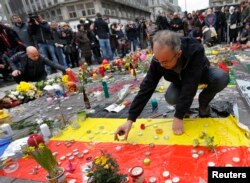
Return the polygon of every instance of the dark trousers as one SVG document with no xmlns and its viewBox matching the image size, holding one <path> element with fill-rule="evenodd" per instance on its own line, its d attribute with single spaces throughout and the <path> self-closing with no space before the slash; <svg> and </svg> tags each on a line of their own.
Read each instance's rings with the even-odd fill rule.
<svg viewBox="0 0 250 183">
<path fill-rule="evenodd" d="M 210 67 L 207 72 L 204 73 L 202 77 L 201 82 L 203 84 L 207 84 L 208 86 L 200 93 L 199 98 L 199 105 L 202 106 L 208 106 L 208 105 L 210 102 L 215 96 L 215 95 L 226 87 L 229 81 L 229 76 L 226 72 L 221 69 L 213 67 Z M 181 90 L 181 86 L 178 86 L 173 83 L 171 83 L 167 90 L 165 94 L 165 98 L 168 103 L 172 105 L 175 105 L 180 94 Z"/>
<path fill-rule="evenodd" d="M 234 42 L 233 43 L 237 42 L 238 31 L 237 28 L 235 29 L 229 29 L 229 36 L 230 42 Z"/>
</svg>

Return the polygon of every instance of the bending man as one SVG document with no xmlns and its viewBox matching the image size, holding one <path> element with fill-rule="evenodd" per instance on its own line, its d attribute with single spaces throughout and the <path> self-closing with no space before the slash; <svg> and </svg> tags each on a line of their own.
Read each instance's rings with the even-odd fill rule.
<svg viewBox="0 0 250 183">
<path fill-rule="evenodd" d="M 208 117 L 210 114 L 210 109 L 209 104 L 216 94 L 225 88 L 229 81 L 229 77 L 227 73 L 220 69 L 211 66 L 206 56 L 205 55 L 203 46 L 193 38 L 180 38 L 176 33 L 168 31 L 161 31 L 156 33 L 153 39 L 153 48 L 154 56 L 152 59 L 151 64 L 146 76 L 140 86 L 140 90 L 131 105 L 127 122 L 120 126 L 115 133 L 115 140 L 119 140 L 118 135 L 124 134 L 126 140 L 133 122 L 135 122 L 155 90 L 161 77 L 165 77 L 163 78 L 171 83 L 165 95 L 166 100 L 169 104 L 174 105 L 176 110 L 174 116 L 172 127 L 173 133 L 177 135 L 183 134 L 183 117 L 188 112 L 198 88 L 199 83 L 203 83 L 209 85 L 199 94 L 199 113 L 200 117 Z"/>
</svg>

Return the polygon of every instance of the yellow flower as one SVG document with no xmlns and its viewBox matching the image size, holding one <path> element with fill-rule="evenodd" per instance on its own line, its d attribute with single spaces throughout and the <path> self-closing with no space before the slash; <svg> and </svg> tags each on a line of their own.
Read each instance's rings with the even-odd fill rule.
<svg viewBox="0 0 250 183">
<path fill-rule="evenodd" d="M 97 165 L 101 164 L 101 158 L 100 157 L 96 157 L 94 163 Z"/>
<path fill-rule="evenodd" d="M 105 156 L 101 156 L 101 165 L 104 166 L 107 162 L 107 158 Z"/>
<path fill-rule="evenodd" d="M 68 83 L 69 81 L 69 76 L 67 75 L 63 75 L 62 78 L 63 83 Z"/>
<path fill-rule="evenodd" d="M 29 152 L 34 152 L 35 151 L 35 147 L 33 146 L 29 146 Z"/>
<path fill-rule="evenodd" d="M 39 149 L 43 150 L 45 147 L 46 146 L 42 143 L 41 142 L 38 146 Z"/>
<path fill-rule="evenodd" d="M 109 165 L 107 163 L 104 167 L 104 169 L 109 169 Z"/>
<path fill-rule="evenodd" d="M 16 86 L 16 90 L 20 92 L 28 92 L 26 91 L 30 90 L 34 88 L 33 85 L 29 84 L 31 83 L 23 82 L 24 81 L 20 82 L 20 84 Z"/>
</svg>

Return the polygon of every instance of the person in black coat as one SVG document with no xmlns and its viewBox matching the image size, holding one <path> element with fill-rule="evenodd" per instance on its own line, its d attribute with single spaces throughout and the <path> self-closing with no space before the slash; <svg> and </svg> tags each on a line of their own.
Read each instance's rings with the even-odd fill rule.
<svg viewBox="0 0 250 183">
<path fill-rule="evenodd" d="M 183 30 L 183 23 L 181 19 L 179 17 L 177 11 L 176 13 L 175 11 L 174 16 L 170 23 L 171 27 L 171 31 L 172 29 L 175 33 L 176 32 Z"/>
<path fill-rule="evenodd" d="M 40 54 L 36 48 L 32 46 L 28 46 L 25 53 L 22 51 L 17 53 L 10 58 L 9 63 L 12 69 L 13 70 L 12 75 L 13 76 L 15 81 L 18 83 L 22 81 L 30 81 L 35 82 L 43 80 L 45 80 L 47 76 L 47 74 L 45 70 L 45 65 L 47 65 L 55 69 L 61 70 L 62 72 L 71 71 L 71 70 L 72 69 L 68 68 L 67 69 L 62 66 L 58 64 L 53 62 Z"/>
<path fill-rule="evenodd" d="M 199 94 L 199 115 L 202 117 L 206 117 L 210 115 L 210 110 L 209 103 L 215 96 L 215 95 L 226 87 L 229 81 L 229 77 L 226 72 L 218 68 L 210 66 L 210 62 L 205 55 L 203 46 L 194 39 L 190 38 L 180 38 L 179 34 L 168 31 L 158 31 L 154 37 L 153 41 L 154 45 L 153 47 L 154 57 L 153 57 L 148 71 L 146 76 L 142 82 L 138 94 L 134 99 L 129 110 L 129 113 L 127 122 L 120 126 L 117 130 L 114 136 L 115 140 L 119 140 L 118 135 L 125 135 L 126 140 L 132 125 L 140 114 L 154 92 L 162 76 L 166 80 L 172 82 L 166 92 L 165 96 L 166 100 L 169 104 L 174 105 L 176 110 L 174 116 L 172 127 L 173 133 L 177 135 L 183 134 L 183 118 L 187 112 L 188 113 L 194 97 L 196 94 L 199 84 L 202 83 L 209 85 Z"/>
<path fill-rule="evenodd" d="M 156 21 L 156 23 L 158 30 L 169 30 L 170 29 L 170 25 L 164 13 L 163 13 L 159 15 L 158 14 Z"/>
<path fill-rule="evenodd" d="M 215 13 L 216 18 L 215 29 L 217 34 L 217 38 L 218 44 L 220 44 L 222 40 L 222 33 L 225 20 L 225 16 L 224 15 L 221 11 L 220 7 L 217 7 Z"/>
<path fill-rule="evenodd" d="M 238 33 L 237 24 L 237 19 L 238 19 L 237 15 L 235 11 L 235 9 L 232 5 L 229 10 L 229 42 L 235 43 L 237 40 Z"/>
</svg>

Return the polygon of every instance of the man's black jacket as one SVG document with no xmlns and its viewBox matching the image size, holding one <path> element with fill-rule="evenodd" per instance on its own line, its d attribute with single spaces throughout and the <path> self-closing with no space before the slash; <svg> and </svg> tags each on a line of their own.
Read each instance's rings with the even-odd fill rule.
<svg viewBox="0 0 250 183">
<path fill-rule="evenodd" d="M 37 61 L 33 61 L 27 57 L 26 52 L 19 52 L 10 58 L 9 63 L 13 71 L 16 70 L 20 70 L 23 75 L 27 76 L 30 81 L 36 81 L 44 77 L 42 76 L 47 75 L 45 69 L 45 65 L 51 66 L 51 67 L 62 71 L 65 72 L 65 68 L 62 66 L 58 64 L 53 63 L 53 62 L 41 55 L 40 55 L 38 60 Z"/>
<path fill-rule="evenodd" d="M 202 77 L 202 75 L 206 73 L 210 64 L 208 60 L 205 55 L 203 46 L 194 39 L 190 38 L 182 38 L 181 45 L 182 55 L 180 59 L 181 68 L 182 68 L 179 74 L 172 70 L 167 69 L 163 68 L 157 60 L 153 57 L 150 67 L 146 76 L 141 84 L 140 90 L 131 105 L 129 112 L 129 120 L 135 121 L 140 114 L 150 98 L 154 92 L 161 77 L 163 77 L 167 80 L 181 87 L 181 92 L 179 98 L 177 99 L 175 117 L 181 119 L 183 118 L 185 114 L 189 109 L 191 105 Z"/>
<path fill-rule="evenodd" d="M 98 38 L 101 39 L 109 39 L 109 31 L 108 24 L 101 18 L 97 18 L 94 23 L 94 31 L 97 36 L 98 34 Z"/>
</svg>

